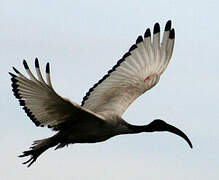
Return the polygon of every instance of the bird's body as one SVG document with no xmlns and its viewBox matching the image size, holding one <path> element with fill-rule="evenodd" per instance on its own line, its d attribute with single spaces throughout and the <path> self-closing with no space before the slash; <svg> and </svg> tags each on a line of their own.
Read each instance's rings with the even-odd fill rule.
<svg viewBox="0 0 219 180">
<path fill-rule="evenodd" d="M 35 141 L 31 150 L 26 151 L 19 157 L 30 156 L 32 157 L 24 164 L 29 163 L 28 168 L 38 157 L 38 156 L 51 147 L 61 148 L 69 144 L 78 143 L 94 143 L 104 141 L 116 135 L 160 131 L 168 131 L 183 137 L 189 144 L 191 148 L 193 146 L 187 136 L 180 130 L 175 127 L 170 125 L 159 119 L 155 120 L 148 125 L 138 126 L 130 124 L 123 119 L 122 115 L 132 102 L 146 91 L 150 89 L 158 83 L 160 76 L 165 70 L 170 60 L 173 50 L 175 35 L 174 29 L 171 29 L 171 21 L 167 21 L 162 40 L 160 44 L 160 27 L 158 23 L 155 24 L 153 34 L 153 41 L 151 37 L 150 29 L 145 30 L 144 39 L 141 35 L 137 38 L 136 43 L 129 50 L 105 76 L 88 91 L 83 99 L 81 106 L 74 102 L 60 96 L 56 93 L 52 86 L 50 78 L 50 69 L 48 63 L 46 67 L 46 83 L 41 74 L 38 59 L 35 60 L 35 64 L 37 79 L 31 72 L 25 60 L 24 61 L 24 66 L 30 78 L 27 78 L 16 69 L 14 69 L 17 75 L 10 73 L 12 77 L 12 86 L 15 97 L 19 99 L 20 104 L 36 126 L 47 126 L 57 132 L 53 137 Z"/>
<path fill-rule="evenodd" d="M 107 120 L 102 119 L 101 121 L 94 123 L 92 120 L 91 123 L 86 122 L 86 120 L 83 124 L 83 119 L 79 121 L 81 122 L 80 123 L 72 125 L 73 126 L 69 125 L 68 128 L 60 133 L 56 133 L 58 134 L 56 136 L 61 138 L 62 139 L 63 139 L 60 145 L 62 146 L 65 145 L 72 143 L 94 143 L 104 141 L 116 135 L 118 135 L 118 133 L 124 133 L 128 132 L 128 130 L 125 125 L 124 127 L 125 121 L 118 117 L 112 117 L 111 119 L 107 119 Z"/>
</svg>

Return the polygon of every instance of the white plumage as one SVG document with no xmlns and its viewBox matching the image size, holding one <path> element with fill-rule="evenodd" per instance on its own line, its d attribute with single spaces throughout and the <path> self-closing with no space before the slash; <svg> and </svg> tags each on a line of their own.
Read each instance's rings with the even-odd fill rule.
<svg viewBox="0 0 219 180">
<path fill-rule="evenodd" d="M 141 35 L 137 38 L 136 42 L 130 49 L 104 77 L 89 90 L 83 99 L 81 106 L 67 99 L 62 97 L 56 93 L 52 86 L 50 78 L 50 71 L 49 64 L 46 65 L 46 83 L 41 74 L 38 59 L 35 60 L 35 64 L 37 79 L 31 72 L 25 60 L 23 62 L 25 68 L 30 78 L 27 78 L 16 69 L 13 68 L 17 75 L 10 73 L 12 77 L 12 86 L 15 97 L 19 99 L 20 104 L 33 122 L 38 126 L 47 126 L 58 132 L 52 137 L 41 140 L 35 141 L 31 150 L 26 151 L 19 157 L 30 156 L 32 157 L 24 164 L 29 163 L 28 168 L 38 157 L 38 156 L 51 147 L 56 146 L 57 149 L 73 143 L 93 143 L 103 141 L 120 134 L 127 134 L 145 132 L 164 131 L 168 131 L 183 137 L 189 144 L 191 148 L 193 146 L 187 136 L 181 131 L 175 127 L 170 125 L 159 119 L 155 120 L 148 125 L 140 126 L 131 125 L 121 118 L 122 114 L 135 99 L 154 86 L 158 83 L 160 76 L 165 70 L 170 60 L 173 50 L 175 35 L 174 29 L 171 29 L 171 21 L 167 21 L 161 43 L 160 41 L 160 27 L 158 23 L 154 24 L 153 37 L 152 41 L 150 29 L 145 30 L 144 39 Z"/>
</svg>

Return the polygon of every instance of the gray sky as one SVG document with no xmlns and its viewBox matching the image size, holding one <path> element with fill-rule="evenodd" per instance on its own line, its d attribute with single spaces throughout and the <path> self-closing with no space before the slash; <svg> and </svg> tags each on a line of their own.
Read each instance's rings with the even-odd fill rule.
<svg viewBox="0 0 219 180">
<path fill-rule="evenodd" d="M 72 1 L 64 0 L 60 1 L 42 0 L 35 1 L 25 0 L 16 1 L 8 0 L 0 0 L 0 54 L 1 64 L 0 69 L 1 105 L 1 128 L 0 179 L 4 180 L 25 179 L 33 180 L 42 179 L 77 179 L 81 180 L 90 179 L 94 180 L 133 179 L 204 180 L 209 179 L 214 180 L 219 179 L 219 156 L 219 114 L 218 110 L 219 98 L 218 92 L 219 88 L 218 78 L 219 74 L 219 40 L 218 36 L 219 28 L 219 5 L 218 0 L 212 1 L 176 1 L 172 0 L 147 2 L 143 0 L 107 1 L 94 0 L 90 1 Z M 16 157 L 23 151 L 28 149 L 34 140 L 44 138 L 53 134 L 50 130 L 35 127 L 25 114 L 12 94 L 8 72 L 12 70 L 12 65 L 24 73 L 21 60 L 26 59 L 32 69 L 35 57 L 40 59 L 41 69 L 45 69 L 46 62 L 50 61 L 52 81 L 58 93 L 76 102 L 80 103 L 87 90 L 103 76 L 121 57 L 135 41 L 138 35 L 143 34 L 147 27 L 153 27 L 155 22 L 159 22 L 162 29 L 168 19 L 171 19 L 176 32 L 176 42 L 171 62 L 163 75 L 158 85 L 135 101 L 124 114 L 124 119 L 133 124 L 147 124 L 156 118 L 160 118 L 182 129 L 190 138 L 194 146 L 192 150 L 180 137 L 167 133 L 147 133 L 114 137 L 106 142 L 95 144 L 76 144 L 57 151 L 50 150 L 43 154 L 32 167 L 28 169 L 21 164 L 24 160 Z"/>
</svg>

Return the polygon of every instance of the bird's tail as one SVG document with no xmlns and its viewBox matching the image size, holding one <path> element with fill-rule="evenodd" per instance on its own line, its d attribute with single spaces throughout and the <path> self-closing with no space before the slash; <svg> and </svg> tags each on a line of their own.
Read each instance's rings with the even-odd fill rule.
<svg viewBox="0 0 219 180">
<path fill-rule="evenodd" d="M 27 167 L 30 167 L 36 160 L 40 155 L 48 149 L 57 145 L 58 143 L 56 139 L 56 136 L 54 136 L 52 137 L 40 140 L 38 140 L 34 141 L 33 146 L 29 148 L 32 150 L 24 151 L 23 154 L 18 156 L 18 157 L 22 157 L 31 156 L 29 157 L 31 158 L 22 164 L 26 164 L 29 163 Z"/>
</svg>

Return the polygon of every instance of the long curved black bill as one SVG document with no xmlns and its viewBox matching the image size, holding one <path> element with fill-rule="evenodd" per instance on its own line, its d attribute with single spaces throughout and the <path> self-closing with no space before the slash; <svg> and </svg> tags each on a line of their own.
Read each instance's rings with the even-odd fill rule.
<svg viewBox="0 0 219 180">
<path fill-rule="evenodd" d="M 190 140 L 185 134 L 186 133 L 184 133 L 179 129 L 171 125 L 166 123 L 164 128 L 166 132 L 167 131 L 173 133 L 181 137 L 188 143 L 191 148 L 193 148 L 193 146 Z"/>
</svg>

